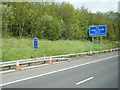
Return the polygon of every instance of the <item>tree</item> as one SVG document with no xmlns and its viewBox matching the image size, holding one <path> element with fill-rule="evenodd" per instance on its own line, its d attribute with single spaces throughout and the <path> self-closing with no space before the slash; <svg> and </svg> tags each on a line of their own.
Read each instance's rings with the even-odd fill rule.
<svg viewBox="0 0 120 90">
<path fill-rule="evenodd" d="M 95 13 L 91 13 L 88 9 L 83 6 L 79 9 L 75 9 L 71 4 L 67 3 L 59 3 L 61 4 L 52 3 L 32 2 L 3 2 L 2 7 L 1 5 L 2 11 L 2 21 L 3 25 L 2 30 L 3 28 L 3 34 L 5 37 L 9 35 L 11 36 L 18 37 L 27 37 L 32 38 L 37 37 L 41 39 L 59 40 L 60 39 L 70 39 L 68 40 L 75 39 L 79 40 L 82 39 L 90 39 L 89 34 L 89 27 L 92 26 L 103 25 L 107 25 L 107 34 L 106 38 L 112 40 L 117 40 L 118 26 L 120 26 L 118 22 L 118 20 L 120 21 L 118 17 L 119 13 L 117 12 L 110 11 L 110 12 L 103 13 L 99 12 Z"/>
</svg>

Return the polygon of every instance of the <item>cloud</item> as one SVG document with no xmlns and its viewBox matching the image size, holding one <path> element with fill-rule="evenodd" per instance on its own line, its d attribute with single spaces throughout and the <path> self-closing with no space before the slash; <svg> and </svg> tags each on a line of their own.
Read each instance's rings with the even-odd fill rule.
<svg viewBox="0 0 120 90">
<path fill-rule="evenodd" d="M 62 0 L 62 1 L 74 3 L 72 2 L 119 2 L 119 0 Z M 58 1 L 59 1 L 60 0 L 58 0 Z"/>
<path fill-rule="evenodd" d="M 74 5 L 75 8 L 79 8 L 83 5 L 87 8 L 89 9 L 87 10 L 91 10 L 90 11 L 95 13 L 95 12 L 99 11 L 102 12 L 113 11 L 117 12 L 118 10 L 118 1 L 120 0 L 65 0 L 63 1 L 68 2 L 73 5 Z"/>
</svg>

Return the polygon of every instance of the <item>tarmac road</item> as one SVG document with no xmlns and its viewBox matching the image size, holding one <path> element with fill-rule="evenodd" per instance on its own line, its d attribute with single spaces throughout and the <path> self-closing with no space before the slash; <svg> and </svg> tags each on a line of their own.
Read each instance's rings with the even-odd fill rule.
<svg viewBox="0 0 120 90">
<path fill-rule="evenodd" d="M 102 54 L 95 55 L 91 56 L 87 56 L 83 57 L 74 58 L 74 60 L 71 59 L 69 62 L 62 62 L 58 64 L 54 64 L 42 67 L 26 70 L 15 72 L 4 74 L 2 76 L 2 83 L 0 86 L 2 86 L 2 88 L 118 88 L 118 53 L 116 50 L 115 52 Z"/>
</svg>

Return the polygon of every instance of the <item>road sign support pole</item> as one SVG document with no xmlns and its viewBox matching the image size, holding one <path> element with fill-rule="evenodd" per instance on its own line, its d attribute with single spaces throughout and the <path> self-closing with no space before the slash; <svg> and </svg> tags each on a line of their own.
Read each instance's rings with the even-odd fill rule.
<svg viewBox="0 0 120 90">
<path fill-rule="evenodd" d="M 94 37 L 92 37 L 92 42 L 94 42 Z"/>
<path fill-rule="evenodd" d="M 37 48 L 36 51 L 36 57 L 37 59 L 38 52 Z"/>
<path fill-rule="evenodd" d="M 102 45 L 102 36 L 99 38 L 101 38 L 101 42 L 100 42 Z"/>
<path fill-rule="evenodd" d="M 97 44 L 98 42 L 98 36 L 97 38 Z"/>
</svg>

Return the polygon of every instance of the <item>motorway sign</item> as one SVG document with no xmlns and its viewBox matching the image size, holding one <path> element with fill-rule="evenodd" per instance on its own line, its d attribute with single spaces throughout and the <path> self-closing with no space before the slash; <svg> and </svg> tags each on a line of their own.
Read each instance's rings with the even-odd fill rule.
<svg viewBox="0 0 120 90">
<path fill-rule="evenodd" d="M 107 30 L 106 25 L 101 25 L 103 26 L 91 26 L 89 29 L 89 36 L 106 36 L 107 32 Z"/>
<path fill-rule="evenodd" d="M 34 49 L 38 49 L 38 38 L 34 38 L 34 42 L 33 40 L 34 44 Z"/>
</svg>

